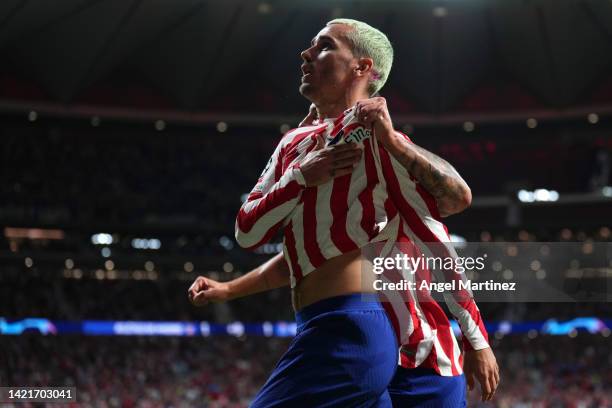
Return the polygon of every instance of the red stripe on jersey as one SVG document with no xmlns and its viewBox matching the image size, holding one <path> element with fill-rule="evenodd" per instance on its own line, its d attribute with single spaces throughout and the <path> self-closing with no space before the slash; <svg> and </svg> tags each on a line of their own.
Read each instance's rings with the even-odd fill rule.
<svg viewBox="0 0 612 408">
<path fill-rule="evenodd" d="M 452 375 L 455 376 L 460 374 L 455 364 L 454 354 L 455 352 L 454 348 L 454 344 L 450 327 L 450 323 L 443 322 L 443 324 L 437 324 L 437 336 L 441 346 L 450 361 Z M 444 313 L 441 308 L 439 309 Z"/>
<path fill-rule="evenodd" d="M 322 125 L 322 127 L 315 129 L 311 129 L 298 133 L 294 136 L 293 137 L 290 143 L 288 143 L 285 147 L 286 151 L 288 152 L 296 148 L 297 146 L 306 136 L 314 133 L 315 134 L 321 133 L 325 131 L 326 127 Z"/>
<path fill-rule="evenodd" d="M 430 368 L 434 370 L 438 373 L 440 373 L 437 356 L 436 347 L 432 346 L 429 354 L 427 357 L 420 366 L 421 367 L 426 368 Z"/>
<path fill-rule="evenodd" d="M 281 177 L 282 177 L 283 171 L 283 164 L 284 148 L 281 148 L 278 157 L 274 172 L 275 176 L 275 182 L 278 182 Z"/>
<path fill-rule="evenodd" d="M 343 120 L 345 116 L 344 112 L 343 114 L 334 121 L 333 126 L 334 126 L 330 135 L 331 136 L 333 137 L 334 136 L 342 129 L 343 125 Z"/>
<path fill-rule="evenodd" d="M 239 211 L 237 219 L 240 230 L 246 233 L 250 232 L 254 225 L 259 220 L 268 212 L 290 200 L 297 197 L 302 188 L 297 181 L 294 180 L 289 182 L 286 186 L 270 193 L 269 197 L 265 200 L 260 201 L 251 211 L 247 212 L 242 208 Z"/>
<path fill-rule="evenodd" d="M 394 218 L 397 213 L 397 210 L 391 199 L 388 196 L 385 200 L 384 205 L 385 210 L 388 220 L 390 220 Z"/>
<path fill-rule="evenodd" d="M 447 227 L 444 223 L 443 226 L 447 236 L 448 236 L 449 241 L 450 239 L 450 235 Z"/>
<path fill-rule="evenodd" d="M 268 230 L 262 238 L 256 243 L 250 246 L 247 246 L 243 248 L 247 250 L 252 250 L 257 248 L 270 240 L 277 232 L 282 225 L 282 221 L 280 221 L 269 229 Z"/>
<path fill-rule="evenodd" d="M 379 181 L 373 155 L 371 141 L 367 138 L 364 142 L 364 159 L 367 184 L 363 191 L 359 194 L 358 198 L 362 206 L 363 212 L 361 223 L 361 227 L 368 235 L 369 239 L 371 239 L 378 233 L 375 222 L 374 194 L 374 190 Z"/>
<path fill-rule="evenodd" d="M 316 238 L 317 219 L 316 215 L 317 187 L 311 187 L 304 190 L 302 197 L 304 205 L 303 206 L 303 219 L 304 241 L 305 249 L 311 264 L 316 268 L 320 266 L 326 261 L 322 254 Z"/>
<path fill-rule="evenodd" d="M 349 252 L 358 248 L 354 241 L 350 238 L 347 232 L 346 223 L 348 212 L 348 195 L 350 186 L 351 174 L 334 178 L 331 196 L 331 210 L 333 221 L 330 230 L 332 240 L 338 249 L 343 253 Z"/>
<path fill-rule="evenodd" d="M 296 281 L 302 280 L 302 272 L 300 267 L 297 261 L 298 257 L 297 256 L 296 244 L 294 235 L 292 222 L 290 222 L 285 228 L 284 232 L 285 236 L 285 245 L 287 249 L 292 268 L 293 273 Z"/>
</svg>

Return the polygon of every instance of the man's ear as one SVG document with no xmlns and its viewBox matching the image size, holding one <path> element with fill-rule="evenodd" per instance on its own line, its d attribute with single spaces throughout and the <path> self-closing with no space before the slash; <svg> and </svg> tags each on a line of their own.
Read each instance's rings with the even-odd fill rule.
<svg viewBox="0 0 612 408">
<path fill-rule="evenodd" d="M 357 63 L 357 67 L 355 69 L 355 73 L 359 76 L 368 76 L 371 74 L 373 67 L 373 59 L 364 57 L 359 59 Z"/>
</svg>

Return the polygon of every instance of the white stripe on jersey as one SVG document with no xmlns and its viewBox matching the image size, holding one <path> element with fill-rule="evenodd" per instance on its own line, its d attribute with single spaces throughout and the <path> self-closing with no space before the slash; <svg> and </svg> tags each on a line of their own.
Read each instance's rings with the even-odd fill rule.
<svg viewBox="0 0 612 408">
<path fill-rule="evenodd" d="M 305 241 L 302 239 L 297 239 L 296 237 L 295 242 L 295 247 L 298 258 L 297 261 L 302 271 L 310 270 L 315 269 L 311 263 L 305 249 Z M 293 231 L 295 237 L 304 236 L 303 204 L 300 203 L 296 208 L 296 211 L 293 217 Z"/>
</svg>

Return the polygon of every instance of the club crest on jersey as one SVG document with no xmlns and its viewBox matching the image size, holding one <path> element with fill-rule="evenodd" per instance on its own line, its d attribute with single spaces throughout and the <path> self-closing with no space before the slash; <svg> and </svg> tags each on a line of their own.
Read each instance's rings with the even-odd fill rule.
<svg viewBox="0 0 612 408">
<path fill-rule="evenodd" d="M 346 143 L 361 143 L 365 139 L 371 137 L 371 131 L 367 129 L 360 123 L 353 123 L 340 130 L 336 136 L 327 144 L 332 145 L 338 144 L 342 139 Z"/>
</svg>

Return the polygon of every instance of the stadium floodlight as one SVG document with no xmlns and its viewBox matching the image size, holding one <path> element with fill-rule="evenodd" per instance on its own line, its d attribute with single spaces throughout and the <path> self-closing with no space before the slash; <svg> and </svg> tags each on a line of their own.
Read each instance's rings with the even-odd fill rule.
<svg viewBox="0 0 612 408">
<path fill-rule="evenodd" d="M 219 238 L 219 243 L 224 249 L 228 250 L 228 251 L 233 249 L 234 247 L 234 243 L 230 238 L 226 236 L 223 236 Z"/>
<path fill-rule="evenodd" d="M 448 10 L 446 7 L 438 6 L 433 9 L 433 16 L 437 18 L 443 18 L 448 16 Z"/>
<path fill-rule="evenodd" d="M 98 233 L 91 236 L 91 242 L 95 245 L 109 245 L 113 243 L 113 238 L 111 234 L 105 233 Z"/>
<path fill-rule="evenodd" d="M 274 326 L 271 322 L 267 321 L 262 324 L 262 331 L 265 337 L 270 337 L 274 335 Z"/>
<path fill-rule="evenodd" d="M 218 122 L 216 128 L 219 133 L 223 133 L 227 131 L 228 127 L 227 123 L 222 121 L 220 122 Z"/>
<path fill-rule="evenodd" d="M 134 238 L 131 242 L 132 247 L 136 249 L 146 249 L 157 250 L 161 248 L 161 242 L 159 239 L 153 238 L 148 239 L 146 238 Z"/>
<path fill-rule="evenodd" d="M 527 203 L 540 202 L 555 202 L 559 200 L 559 194 L 556 190 L 540 189 L 536 189 L 535 191 L 531 191 L 520 189 L 517 194 L 519 201 Z"/>
<path fill-rule="evenodd" d="M 265 255 L 273 254 L 277 254 L 283 251 L 283 244 L 281 243 L 267 243 L 269 244 L 265 244 L 258 248 L 253 251 L 254 253 L 261 254 L 267 254 Z"/>
<path fill-rule="evenodd" d="M 522 202 L 531 202 L 535 201 L 535 197 L 534 197 L 533 193 L 526 190 L 519 190 L 518 195 L 517 193 L 518 199 Z"/>
<path fill-rule="evenodd" d="M 234 322 L 227 325 L 227 332 L 228 334 L 236 337 L 240 337 L 244 335 L 245 331 L 245 327 L 243 323 L 239 322 Z"/>
<path fill-rule="evenodd" d="M 526 122 L 528 128 L 533 129 L 537 127 L 538 125 L 538 121 L 534 118 L 528 118 Z"/>
</svg>

